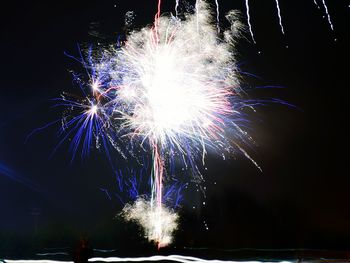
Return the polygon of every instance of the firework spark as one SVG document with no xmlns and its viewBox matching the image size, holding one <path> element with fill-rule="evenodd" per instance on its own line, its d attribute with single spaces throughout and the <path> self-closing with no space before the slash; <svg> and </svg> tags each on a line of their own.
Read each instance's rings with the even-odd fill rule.
<svg viewBox="0 0 350 263">
<path fill-rule="evenodd" d="M 327 19 L 330 27 L 332 31 L 334 31 L 334 27 L 332 22 L 331 19 L 328 9 L 327 5 L 325 1 L 326 0 L 322 0 L 322 3 L 324 7 L 326 15 L 327 15 Z"/>
<path fill-rule="evenodd" d="M 220 32 L 220 18 L 219 5 L 219 1 L 217 0 L 215 0 L 216 8 L 216 12 L 217 28 L 219 34 Z"/>
<path fill-rule="evenodd" d="M 278 0 L 275 0 L 276 4 L 278 17 L 279 19 L 279 23 L 281 30 L 282 33 L 285 34 L 284 29 L 282 22 L 282 18 L 281 14 L 280 5 Z"/>
<path fill-rule="evenodd" d="M 252 39 L 254 43 L 256 43 L 254 35 L 252 28 L 251 22 L 250 11 L 249 0 L 245 0 L 246 10 L 247 22 L 251 36 Z"/>
<path fill-rule="evenodd" d="M 178 10 L 179 4 L 179 0 L 174 0 L 176 1 L 175 4 L 175 12 L 177 18 L 178 16 Z"/>
<path fill-rule="evenodd" d="M 329 12 L 328 7 L 325 0 L 313 0 L 314 5 L 319 9 L 321 9 L 321 7 L 318 1 L 321 1 L 325 14 L 326 17 L 331 30 L 334 31 L 334 26 Z M 253 39 L 254 44 L 256 44 L 256 42 L 251 22 L 250 7 L 249 0 L 245 0 L 246 11 L 247 21 L 248 26 L 251 37 L 252 41 Z M 275 0 L 276 7 L 277 9 L 277 13 L 280 29 L 283 35 L 285 35 L 285 30 L 282 21 L 282 16 L 281 11 L 280 4 L 279 0 Z"/>
</svg>

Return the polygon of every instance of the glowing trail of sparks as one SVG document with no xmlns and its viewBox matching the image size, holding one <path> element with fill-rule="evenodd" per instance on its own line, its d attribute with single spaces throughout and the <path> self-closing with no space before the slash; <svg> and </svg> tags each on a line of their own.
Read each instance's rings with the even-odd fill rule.
<svg viewBox="0 0 350 263">
<path fill-rule="evenodd" d="M 333 23 L 332 23 L 330 15 L 328 9 L 327 5 L 325 1 L 326 0 L 322 0 L 323 5 L 327 16 L 328 22 L 332 31 L 334 31 Z"/>
<path fill-rule="evenodd" d="M 217 27 L 218 33 L 220 33 L 220 25 L 219 21 L 220 23 L 219 19 L 220 17 L 219 8 L 219 4 L 218 0 L 215 0 L 216 6 L 216 13 Z"/>
<path fill-rule="evenodd" d="M 179 4 L 179 0 L 176 0 L 175 9 L 175 13 L 177 18 L 178 16 L 178 10 Z"/>
<path fill-rule="evenodd" d="M 124 257 L 126 258 L 114 257 L 103 258 L 99 257 L 91 258 L 90 257 L 89 262 L 142 262 L 147 261 L 151 262 L 164 261 L 169 261 L 185 263 L 203 262 L 206 263 L 262 263 L 262 261 L 233 261 L 225 260 L 211 259 L 211 260 L 200 258 L 187 256 L 175 255 L 170 255 L 166 256 L 156 255 L 157 256 L 141 257 Z M 73 263 L 73 261 L 67 261 L 45 260 L 9 260 L 5 259 L 5 263 Z M 264 263 L 291 263 L 291 261 L 269 261 L 264 261 Z"/>
<path fill-rule="evenodd" d="M 153 137 L 150 139 L 150 143 L 153 149 L 153 169 L 152 178 L 154 183 L 151 190 L 152 191 L 151 196 L 151 213 L 156 216 L 151 219 L 155 225 L 155 227 L 153 230 L 154 237 L 152 238 L 157 242 L 158 250 L 162 246 L 168 245 L 171 241 L 170 242 L 171 238 L 167 234 L 164 238 L 164 227 L 162 227 L 164 222 L 162 217 L 163 215 L 162 201 L 163 179 L 164 163 L 161 156 L 159 154 L 159 147 L 157 139 Z M 158 27 L 160 22 L 161 4 L 161 0 L 158 0 L 158 8 L 156 18 L 154 22 L 155 31 L 156 37 L 159 42 L 159 37 Z M 154 196 L 156 199 L 156 209 L 153 208 L 154 200 Z M 158 42 L 155 44 L 159 44 Z"/>
<path fill-rule="evenodd" d="M 249 29 L 251 36 L 252 39 L 255 44 L 256 44 L 255 37 L 254 39 L 254 34 L 252 30 L 252 27 L 250 19 L 250 15 L 249 0 L 245 0 L 246 8 L 247 21 Z"/>
<path fill-rule="evenodd" d="M 275 0 L 278 14 L 279 22 L 280 27 L 283 34 L 285 34 L 284 29 L 282 22 L 281 10 L 280 9 L 279 0 Z"/>
</svg>

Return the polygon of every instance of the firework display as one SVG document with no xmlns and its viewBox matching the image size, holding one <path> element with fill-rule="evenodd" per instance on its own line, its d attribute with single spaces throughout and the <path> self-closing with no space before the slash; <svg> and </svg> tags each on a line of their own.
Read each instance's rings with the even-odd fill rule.
<svg viewBox="0 0 350 263">
<path fill-rule="evenodd" d="M 14 1 L 3 6 L 1 47 L 3 51 L 1 104 L 0 171 L 1 189 L 0 262 L 26 263 L 57 262 L 267 262 L 350 262 L 347 245 L 350 241 L 350 210 L 344 206 L 348 195 L 347 156 L 344 152 L 346 125 L 342 125 L 347 116 L 346 78 L 348 69 L 346 65 L 349 50 L 348 23 L 350 6 L 349 1 L 312 0 L 302 1 L 205 0 L 93 1 Z"/>
<path fill-rule="evenodd" d="M 231 25 L 229 30 L 220 31 L 219 2 L 215 0 L 216 10 L 216 18 L 206 1 L 196 0 L 193 13 L 184 13 L 182 19 L 178 18 L 179 10 L 179 0 L 175 6 L 175 15 L 161 15 L 161 0 L 159 0 L 153 23 L 137 31 L 133 31 L 126 36 L 126 41 L 119 41 L 117 45 L 96 51 L 90 47 L 80 60 L 86 70 L 87 76 L 74 75 L 74 78 L 81 88 L 84 98 L 78 99 L 63 95 L 57 105 L 67 107 L 60 132 L 62 139 L 58 146 L 68 138 L 71 138 L 72 161 L 80 148 L 82 157 L 88 155 L 92 146 L 104 149 L 109 159 L 113 162 L 112 152 L 116 151 L 126 159 L 131 158 L 137 159 L 141 155 L 148 155 L 151 163 L 149 171 L 149 195 L 140 195 L 135 186 L 137 181 L 128 180 L 130 203 L 126 202 L 122 214 L 126 220 L 136 221 L 144 227 L 146 237 L 161 247 L 171 243 L 173 231 L 177 228 L 177 217 L 175 209 L 169 207 L 164 194 L 172 183 L 170 178 L 176 178 L 176 171 L 173 167 L 181 167 L 189 171 L 187 176 L 197 176 L 201 178 L 201 169 L 209 152 L 224 156 L 236 152 L 243 154 L 259 169 L 258 165 L 245 150 L 252 140 L 245 130 L 248 122 L 244 113 L 244 108 L 252 108 L 262 102 L 243 99 L 243 91 L 240 87 L 240 77 L 235 58 L 235 42 L 243 27 L 236 12 L 232 11 L 225 16 Z M 251 22 L 248 0 L 246 0 L 247 22 L 252 39 L 255 43 Z M 279 2 L 275 0 L 281 31 L 285 35 Z M 171 191 L 177 193 L 175 204 L 179 203 L 179 187 Z M 330 25 L 333 28 L 325 1 L 323 1 Z"/>
<path fill-rule="evenodd" d="M 169 168 L 175 164 L 191 169 L 191 174 L 200 174 L 199 163 L 204 163 L 205 157 L 209 151 L 222 155 L 237 150 L 241 152 L 256 164 L 243 148 L 251 139 L 242 128 L 246 121 L 242 112 L 243 108 L 253 106 L 242 98 L 237 67 L 235 61 L 235 40 L 242 27 L 234 12 L 228 13 L 227 18 L 231 23 L 230 30 L 223 32 L 223 39 L 218 37 L 218 23 L 215 27 L 209 6 L 203 1 L 197 1 L 194 14 L 185 14 L 185 19 L 181 20 L 175 16 L 161 16 L 161 1 L 158 1 L 158 10 L 152 25 L 131 33 L 125 42 L 120 44 L 115 48 L 106 48 L 97 55 L 90 49 L 85 59 L 82 55 L 82 62 L 88 74 L 88 80 L 84 82 L 80 77 L 76 76 L 85 97 L 80 100 L 69 99 L 64 95 L 57 104 L 70 107 L 70 116 L 66 118 L 61 130 L 63 137 L 62 142 L 72 135 L 71 148 L 73 159 L 80 148 L 82 157 L 86 156 L 95 142 L 98 148 L 102 145 L 108 155 L 113 148 L 126 158 L 137 155 L 136 148 L 151 154 L 150 194 L 148 199 L 137 198 L 134 204 L 127 204 L 123 211 L 124 218 L 137 221 L 145 228 L 145 234 L 148 239 L 157 243 L 159 247 L 169 244 L 172 239 L 172 233 L 177 227 L 177 216 L 174 209 L 168 209 L 164 204 L 164 184 L 171 173 Z M 71 118 L 74 111 L 79 113 Z"/>
</svg>

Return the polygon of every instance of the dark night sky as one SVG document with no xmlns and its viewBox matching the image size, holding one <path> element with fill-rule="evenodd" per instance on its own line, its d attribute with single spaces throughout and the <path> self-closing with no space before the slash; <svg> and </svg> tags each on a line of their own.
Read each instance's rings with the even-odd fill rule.
<svg viewBox="0 0 350 263">
<path fill-rule="evenodd" d="M 264 171 L 260 173 L 249 161 L 239 156 L 225 162 L 214 156 L 207 157 L 207 206 L 193 210 L 192 205 L 200 202 L 198 194 L 189 192 L 181 211 L 182 221 L 176 244 L 182 246 L 281 248 L 318 248 L 347 249 L 350 245 L 350 201 L 347 143 L 347 95 L 349 31 L 349 9 L 347 1 L 327 1 L 336 32 L 331 31 L 321 11 L 311 1 L 281 1 L 281 5 L 286 35 L 282 36 L 279 30 L 274 0 L 251 1 L 251 16 L 257 43 L 256 46 L 243 38 L 238 44 L 238 56 L 242 70 L 258 75 L 260 78 L 244 77 L 246 87 L 276 85 L 286 87 L 282 89 L 252 90 L 249 95 L 256 98 L 271 97 L 282 99 L 296 105 L 299 109 L 274 104 L 261 108 L 252 117 L 254 122 L 251 134 L 257 143 L 253 155 Z M 121 206 L 109 201 L 99 189 L 114 184 L 112 170 L 102 154 L 94 153 L 87 159 L 70 164 L 67 145 L 63 145 L 52 159 L 48 157 L 57 142 L 54 128 L 49 128 L 35 135 L 24 145 L 25 138 L 32 130 L 58 118 L 59 111 L 52 109 L 50 100 L 65 91 L 74 89 L 69 69 L 80 70 L 81 66 L 64 55 L 64 51 L 77 55 L 76 43 L 111 43 L 122 32 L 125 11 L 132 10 L 136 13 L 135 27 L 139 27 L 151 23 L 156 9 L 156 1 L 147 0 L 91 1 L 13 1 L 2 7 L 1 23 L 0 142 L 0 254 L 19 253 L 17 247 L 25 248 L 32 245 L 35 238 L 37 248 L 63 246 L 71 239 L 86 235 L 98 246 L 128 248 L 128 242 L 138 243 L 136 230 L 113 218 Z M 238 9 L 245 13 L 243 0 L 235 1 L 220 0 L 221 20 L 229 9 Z M 164 1 L 163 11 L 172 11 L 175 0 Z M 205 230 L 203 220 L 209 223 L 209 231 Z M 93 31 L 99 32 L 100 37 L 92 36 Z M 36 226 L 34 213 L 39 213 Z"/>
</svg>

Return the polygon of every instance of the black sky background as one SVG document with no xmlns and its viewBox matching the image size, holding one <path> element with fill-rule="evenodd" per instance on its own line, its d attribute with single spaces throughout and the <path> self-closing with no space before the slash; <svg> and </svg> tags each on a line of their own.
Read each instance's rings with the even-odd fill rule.
<svg viewBox="0 0 350 263">
<path fill-rule="evenodd" d="M 286 35 L 281 35 L 274 1 L 251 1 L 251 17 L 257 44 L 252 44 L 247 33 L 238 43 L 238 59 L 242 70 L 260 76 L 256 78 L 246 76 L 244 85 L 250 88 L 249 95 L 254 98 L 278 98 L 295 105 L 298 109 L 276 104 L 260 108 L 252 116 L 253 122 L 251 134 L 257 143 L 252 155 L 264 170 L 260 172 L 248 160 L 239 156 L 224 161 L 214 156 L 208 156 L 205 175 L 207 191 L 205 200 L 195 190 L 185 192 L 186 199 L 181 210 L 181 226 L 174 246 L 230 248 L 252 247 L 257 248 L 315 248 L 348 249 L 350 245 L 350 217 L 347 127 L 348 87 L 349 8 L 347 1 L 327 1 L 335 30 L 331 31 L 326 19 L 311 1 L 280 1 Z M 96 247 L 118 247 L 122 250 L 147 246 L 135 227 L 114 218 L 121 206 L 111 201 L 98 189 L 111 187 L 114 183 L 113 172 L 102 154 L 93 152 L 88 159 L 70 164 L 67 145 L 62 146 L 52 159 L 48 158 L 58 140 L 53 127 L 33 135 L 25 145 L 26 136 L 34 129 L 60 117 L 59 111 L 52 109 L 51 99 L 59 96 L 62 92 L 75 90 L 69 70 L 82 71 L 80 65 L 64 55 L 64 51 L 77 55 L 77 44 L 111 43 L 122 33 L 125 11 L 132 10 L 136 14 L 135 27 L 139 28 L 152 22 L 156 7 L 156 1 L 114 1 L 12 1 L 1 6 L 0 151 L 0 164 L 14 171 L 17 177 L 10 177 L 0 170 L 0 253 L 4 255 L 18 255 L 29 248 L 38 250 L 45 247 L 68 246 L 73 240 L 86 235 Z M 245 18 L 244 1 L 219 0 L 222 23 L 224 27 L 224 14 L 231 9 L 241 10 Z M 163 12 L 173 11 L 175 1 L 164 0 Z M 284 89 L 253 89 L 263 85 L 279 85 Z M 210 229 L 205 231 L 204 220 Z M 199 206 L 202 201 L 206 202 L 206 206 Z"/>
</svg>

